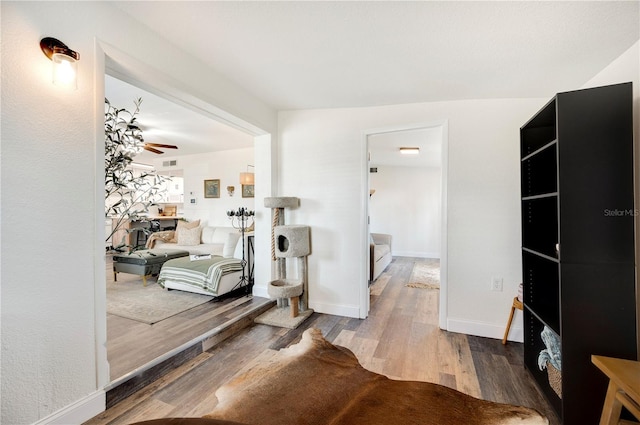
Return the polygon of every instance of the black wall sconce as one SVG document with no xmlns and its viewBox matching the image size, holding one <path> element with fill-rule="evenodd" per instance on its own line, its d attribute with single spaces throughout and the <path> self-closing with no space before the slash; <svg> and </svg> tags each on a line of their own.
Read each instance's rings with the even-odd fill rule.
<svg viewBox="0 0 640 425">
<path fill-rule="evenodd" d="M 43 52 L 52 62 L 52 78 L 54 84 L 73 88 L 77 89 L 77 63 L 79 59 L 79 54 L 57 39 L 50 37 L 45 37 L 40 42 L 40 47 Z"/>
</svg>

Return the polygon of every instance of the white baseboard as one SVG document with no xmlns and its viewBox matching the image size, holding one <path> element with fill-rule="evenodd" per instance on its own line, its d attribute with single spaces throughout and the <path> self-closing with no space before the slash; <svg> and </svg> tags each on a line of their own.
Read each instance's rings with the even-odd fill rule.
<svg viewBox="0 0 640 425">
<path fill-rule="evenodd" d="M 334 315 L 353 318 L 359 318 L 359 306 L 338 305 L 323 303 L 315 303 L 310 301 L 309 306 L 312 309 L 316 312 L 319 313 Z"/>
<path fill-rule="evenodd" d="M 408 257 L 427 258 L 431 258 L 431 259 L 435 258 L 439 259 L 440 257 L 440 253 L 438 252 L 429 252 L 407 251 L 395 251 L 395 249 L 392 253 L 392 256 L 397 257 L 395 256 L 402 257 Z"/>
<path fill-rule="evenodd" d="M 315 303 L 311 300 L 309 307 L 310 308 L 319 313 L 335 315 L 354 318 L 359 318 L 359 306 L 351 306 L 339 305 L 324 303 Z M 270 298 L 266 287 L 254 286 L 252 290 L 252 295 L 266 298 Z"/>
<path fill-rule="evenodd" d="M 106 392 L 103 390 L 99 390 L 73 403 L 34 423 L 34 425 L 64 425 L 81 424 L 106 410 Z"/>
<path fill-rule="evenodd" d="M 254 296 L 266 298 L 270 298 L 266 286 L 256 286 L 254 285 L 252 289 L 252 293 Z"/>
<path fill-rule="evenodd" d="M 447 331 L 482 337 L 492 338 L 501 340 L 503 338 L 505 330 L 505 325 L 498 325 L 491 323 L 475 322 L 462 319 L 449 318 L 447 321 Z M 508 340 L 515 342 L 524 342 L 523 330 L 522 327 L 512 325 L 510 329 Z"/>
</svg>

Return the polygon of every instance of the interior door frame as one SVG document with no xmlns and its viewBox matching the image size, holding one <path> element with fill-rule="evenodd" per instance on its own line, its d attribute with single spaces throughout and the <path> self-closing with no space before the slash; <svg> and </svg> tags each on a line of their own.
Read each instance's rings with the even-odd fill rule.
<svg viewBox="0 0 640 425">
<path fill-rule="evenodd" d="M 94 102 L 95 112 L 96 162 L 95 167 L 96 201 L 96 240 L 94 260 L 94 284 L 96 363 L 96 377 L 98 388 L 107 389 L 112 385 L 106 347 L 107 336 L 106 303 L 106 261 L 104 249 L 105 230 L 104 221 L 104 117 L 105 74 L 127 82 L 171 101 L 254 136 L 254 147 L 257 151 L 260 144 L 260 159 L 256 156 L 255 168 L 256 174 L 260 173 L 261 179 L 257 181 L 256 192 L 270 197 L 277 185 L 277 178 L 274 174 L 275 138 L 272 134 L 195 96 L 179 81 L 168 79 L 166 75 L 126 54 L 110 44 L 96 41 L 94 84 L 95 96 Z M 260 264 L 256 263 L 256 276 L 260 273 L 267 273 L 263 279 L 270 279 L 270 264 Z M 265 220 L 256 215 L 256 228 L 270 228 L 270 221 L 261 226 L 259 222 Z M 264 248 L 256 244 L 256 251 Z"/>
<path fill-rule="evenodd" d="M 370 294 L 368 282 L 370 268 L 369 253 L 369 136 L 380 134 L 440 127 L 442 131 L 441 146 L 441 226 L 440 269 L 439 324 L 440 329 L 446 329 L 447 318 L 448 314 L 447 308 L 448 292 L 448 235 L 447 231 L 448 225 L 447 216 L 448 206 L 448 120 L 441 121 L 401 125 L 365 130 L 362 134 L 361 153 L 361 179 L 363 189 L 361 195 L 361 262 L 362 266 L 361 271 L 362 278 L 359 290 L 359 314 L 362 319 L 367 318 L 370 307 Z"/>
</svg>

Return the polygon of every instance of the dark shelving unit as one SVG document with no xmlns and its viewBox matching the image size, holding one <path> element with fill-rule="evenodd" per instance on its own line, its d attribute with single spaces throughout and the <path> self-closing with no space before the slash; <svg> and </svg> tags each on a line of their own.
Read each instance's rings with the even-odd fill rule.
<svg viewBox="0 0 640 425">
<path fill-rule="evenodd" d="M 598 425 L 608 381 L 589 360 L 592 354 L 637 360 L 636 329 L 634 223 L 632 104 L 632 83 L 623 84 L 559 93 L 520 129 L 521 164 L 522 248 L 524 299 L 524 363 L 561 418 L 564 425 Z M 540 334 L 546 326 L 559 337 L 562 358 L 561 397 L 550 386 L 547 370 L 539 370 L 538 354 L 546 348 Z"/>
</svg>

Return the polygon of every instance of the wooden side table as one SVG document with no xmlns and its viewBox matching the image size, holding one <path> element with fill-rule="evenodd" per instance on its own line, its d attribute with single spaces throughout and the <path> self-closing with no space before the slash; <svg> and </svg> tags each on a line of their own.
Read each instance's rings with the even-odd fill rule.
<svg viewBox="0 0 640 425">
<path fill-rule="evenodd" d="M 523 310 L 523 302 L 519 301 L 517 297 L 514 297 L 513 302 L 508 320 L 504 335 L 502 342 L 503 345 L 505 345 L 507 341 L 507 339 L 510 329 L 515 311 L 516 309 Z"/>
<path fill-rule="evenodd" d="M 626 408 L 640 421 L 640 362 L 601 356 L 596 355 L 592 355 L 591 359 L 593 364 L 597 366 L 610 380 L 607 391 L 600 421 L 600 425 L 617 425 L 623 423 L 627 424 L 632 422 L 624 421 L 620 422 L 620 417 L 622 406 Z"/>
</svg>

